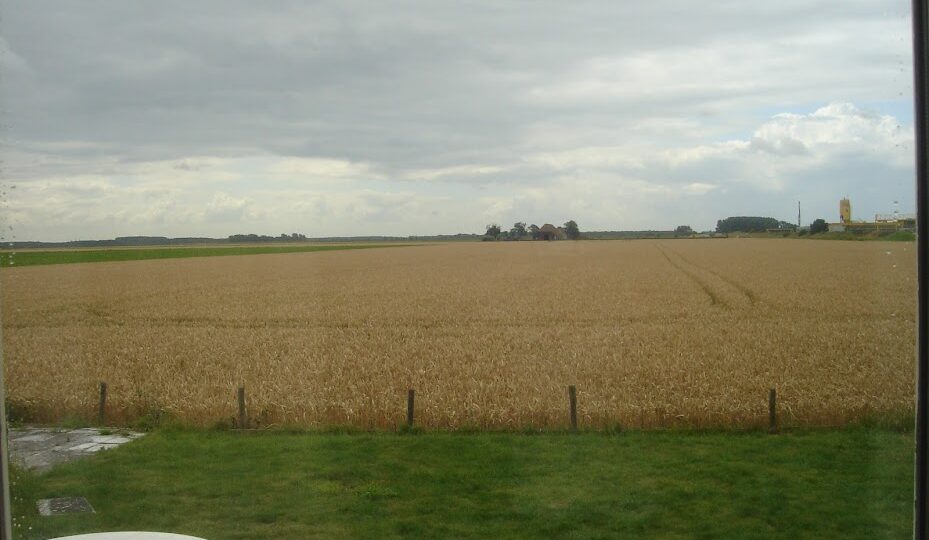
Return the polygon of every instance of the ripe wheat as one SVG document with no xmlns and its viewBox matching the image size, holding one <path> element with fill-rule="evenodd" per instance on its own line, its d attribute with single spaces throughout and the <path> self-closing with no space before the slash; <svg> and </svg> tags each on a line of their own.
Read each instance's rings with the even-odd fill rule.
<svg viewBox="0 0 929 540">
<path fill-rule="evenodd" d="M 592 427 L 753 427 L 767 422 L 767 388 L 777 387 L 781 420 L 786 425 L 835 425 L 863 419 L 903 417 L 913 408 L 915 319 L 915 245 L 906 243 L 728 239 L 722 240 L 539 242 L 430 245 L 395 249 L 127 262 L 2 269 L 2 300 L 7 396 L 13 408 L 40 422 L 94 416 L 98 381 L 109 383 L 108 418 L 124 423 L 159 410 L 191 424 L 209 425 L 235 416 L 235 388 L 247 388 L 249 413 L 255 424 L 333 425 L 387 428 L 403 423 L 407 388 L 417 389 L 416 423 L 429 428 L 512 429 L 565 426 L 568 420 L 566 386 L 577 384 L 580 424 Z"/>
</svg>

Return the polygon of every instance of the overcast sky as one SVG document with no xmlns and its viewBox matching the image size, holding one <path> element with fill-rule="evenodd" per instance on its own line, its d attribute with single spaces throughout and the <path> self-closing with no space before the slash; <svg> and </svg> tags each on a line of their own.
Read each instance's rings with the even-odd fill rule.
<svg viewBox="0 0 929 540">
<path fill-rule="evenodd" d="M 803 203 L 805 224 L 818 216 L 835 222 L 841 196 L 851 197 L 855 218 L 870 219 L 875 212 L 914 211 L 911 44 L 908 0 L 750 1 L 436 2 L 70 1 L 27 0 L 3 3 L 1 28 L 4 221 L 18 240 L 67 240 L 139 235 L 222 237 L 236 233 L 331 235 L 394 235 L 481 232 L 486 224 L 578 222 L 582 230 L 667 229 L 685 223 L 706 230 L 728 215 L 764 215 L 794 221 L 798 199 Z"/>
</svg>

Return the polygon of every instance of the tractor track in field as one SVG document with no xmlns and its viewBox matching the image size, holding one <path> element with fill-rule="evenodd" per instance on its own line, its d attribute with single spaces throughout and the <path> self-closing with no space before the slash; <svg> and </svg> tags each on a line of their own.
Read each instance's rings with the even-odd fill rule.
<svg viewBox="0 0 929 540">
<path fill-rule="evenodd" d="M 752 290 L 721 275 L 717 272 L 693 263 L 673 250 L 663 248 L 656 245 L 656 247 L 672 267 L 683 273 L 707 295 L 712 305 L 720 306 L 725 309 L 752 307 L 757 301 L 757 297 Z"/>
<path fill-rule="evenodd" d="M 687 264 L 706 272 L 714 276 L 725 283 L 741 292 L 748 300 L 750 304 L 754 304 L 758 301 L 757 296 L 751 289 L 729 278 L 727 278 L 715 271 L 692 262 L 688 259 L 676 252 L 673 252 L 676 256 Z"/>
<path fill-rule="evenodd" d="M 718 296 L 713 289 L 696 275 L 671 259 L 665 250 L 657 246 L 656 247 L 659 252 L 663 255 L 670 265 L 687 276 L 689 278 L 709 297 L 712 305 L 721 305 L 725 307 L 728 307 Z"/>
</svg>

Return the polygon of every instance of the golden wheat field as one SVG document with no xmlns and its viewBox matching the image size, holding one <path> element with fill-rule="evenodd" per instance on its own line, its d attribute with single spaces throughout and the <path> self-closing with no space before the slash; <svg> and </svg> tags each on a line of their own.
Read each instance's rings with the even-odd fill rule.
<svg viewBox="0 0 929 540">
<path fill-rule="evenodd" d="M 744 428 L 767 423 L 767 389 L 777 388 L 780 420 L 785 425 L 834 425 L 862 419 L 906 416 L 914 404 L 915 247 L 913 243 L 816 241 L 779 239 L 462 243 L 365 250 L 7 268 L 2 270 L 3 341 L 9 403 L 35 420 L 49 421 L 96 415 L 99 381 L 109 384 L 108 419 L 119 424 L 161 410 L 184 422 L 205 426 L 228 421 L 236 414 L 236 387 L 246 387 L 249 415 L 258 427 L 272 425 L 395 427 L 405 422 L 407 388 L 416 389 L 416 424 L 429 428 L 521 429 L 531 427 L 564 427 L 568 422 L 566 386 L 576 384 L 580 426 L 645 428 L 676 426 Z"/>
</svg>

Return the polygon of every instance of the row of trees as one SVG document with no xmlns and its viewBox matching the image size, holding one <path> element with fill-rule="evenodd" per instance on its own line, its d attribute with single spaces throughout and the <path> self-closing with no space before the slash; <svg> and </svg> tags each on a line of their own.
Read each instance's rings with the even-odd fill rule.
<svg viewBox="0 0 929 540">
<path fill-rule="evenodd" d="M 228 237 L 228 241 L 235 243 L 277 242 L 285 242 L 304 241 L 308 238 L 304 234 L 294 233 L 290 234 L 282 233 L 279 237 L 275 237 L 266 235 L 246 234 L 235 234 Z"/>
<path fill-rule="evenodd" d="M 769 229 L 792 229 L 796 226 L 787 222 L 768 217 L 743 216 L 727 217 L 722 220 L 718 220 L 716 230 L 721 233 L 740 232 L 764 232 Z"/>
<path fill-rule="evenodd" d="M 530 238 L 534 240 L 538 240 L 543 238 L 543 233 L 540 227 L 534 224 L 527 226 L 525 222 L 516 222 L 510 230 L 503 230 L 499 224 L 491 224 L 487 225 L 485 236 L 498 240 L 520 240 L 524 238 Z M 564 232 L 568 239 L 575 240 L 580 239 L 580 232 L 577 223 L 571 220 L 563 224 Z"/>
<path fill-rule="evenodd" d="M 716 230 L 721 233 L 740 232 L 764 232 L 770 229 L 793 230 L 797 228 L 795 224 L 767 217 L 743 216 L 727 217 L 722 220 L 718 220 Z M 828 231 L 828 225 L 826 221 L 822 219 L 816 219 L 811 224 L 809 230 L 810 234 L 815 234 Z M 686 226 L 680 226 L 675 232 L 681 232 L 682 227 L 690 228 Z"/>
<path fill-rule="evenodd" d="M 788 230 L 795 230 L 797 225 L 770 217 L 744 216 L 733 216 L 718 221 L 716 231 L 720 233 L 745 232 L 764 232 L 771 229 Z M 486 226 L 485 238 L 497 240 L 520 240 L 528 237 L 535 240 L 544 238 L 544 233 L 539 226 L 534 224 L 527 226 L 526 222 L 517 222 L 508 230 L 504 230 L 499 224 L 493 223 Z M 571 220 L 563 224 L 562 229 L 568 239 L 576 240 L 581 236 L 577 223 Z M 811 235 L 828 231 L 828 225 L 824 219 L 815 219 L 808 230 Z M 695 231 L 688 225 L 681 225 L 676 227 L 674 231 L 675 235 L 692 235 Z"/>
</svg>

